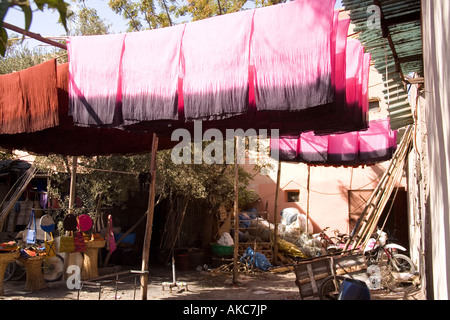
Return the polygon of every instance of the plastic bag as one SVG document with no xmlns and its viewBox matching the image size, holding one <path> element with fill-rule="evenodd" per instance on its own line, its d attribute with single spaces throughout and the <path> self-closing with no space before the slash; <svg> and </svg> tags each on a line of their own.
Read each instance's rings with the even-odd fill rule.
<svg viewBox="0 0 450 320">
<path fill-rule="evenodd" d="M 248 247 L 245 253 L 241 259 L 239 260 L 242 262 L 247 262 L 247 264 L 255 266 L 255 267 L 264 271 L 267 271 L 272 265 L 264 255 L 258 252 L 255 253 L 253 249 L 250 247 Z"/>
<path fill-rule="evenodd" d="M 234 241 L 229 233 L 225 232 L 221 235 L 221 236 L 217 242 L 219 245 L 228 246 L 232 246 L 234 245 Z"/>
<path fill-rule="evenodd" d="M 30 220 L 28 225 L 28 229 L 26 237 L 26 243 L 29 244 L 35 244 L 36 242 L 36 227 L 35 212 L 33 208 L 31 211 Z M 32 224 L 34 229 L 31 229 L 31 226 Z"/>
</svg>

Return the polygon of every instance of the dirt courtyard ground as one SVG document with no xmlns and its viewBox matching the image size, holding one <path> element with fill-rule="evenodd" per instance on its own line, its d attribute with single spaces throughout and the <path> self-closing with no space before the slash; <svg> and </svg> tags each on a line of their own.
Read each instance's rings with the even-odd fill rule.
<svg viewBox="0 0 450 320">
<path fill-rule="evenodd" d="M 184 271 L 176 270 L 176 281 L 179 286 L 171 288 L 167 285 L 163 286 L 163 283 L 169 284 L 173 282 L 172 268 L 168 266 L 150 266 L 148 292 L 147 296 L 148 300 L 228 300 L 233 301 L 240 300 L 244 301 L 273 300 L 281 301 L 300 300 L 299 290 L 295 282 L 295 275 L 293 271 L 287 271 L 280 273 L 258 271 L 251 274 L 245 273 L 238 273 L 238 285 L 232 283 L 233 274 L 216 270 L 194 270 Z M 65 281 L 47 283 L 48 288 L 33 292 L 25 291 L 25 280 L 17 281 L 8 281 L 4 283 L 5 296 L 0 297 L 0 301 L 13 300 L 99 300 L 130 300 L 140 300 L 140 294 L 139 277 L 137 277 L 137 291 L 133 290 L 135 282 L 134 277 L 125 279 L 118 285 L 117 290 L 113 284 L 102 286 L 99 297 L 99 287 L 84 286 L 80 292 L 75 289 L 69 290 Z M 371 300 L 423 300 L 420 290 L 414 287 L 394 292 L 386 290 L 371 291 Z"/>
</svg>

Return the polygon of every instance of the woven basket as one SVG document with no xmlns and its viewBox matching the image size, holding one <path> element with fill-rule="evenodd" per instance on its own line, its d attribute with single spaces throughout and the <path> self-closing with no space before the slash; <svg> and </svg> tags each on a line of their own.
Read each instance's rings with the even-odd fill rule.
<svg viewBox="0 0 450 320">
<path fill-rule="evenodd" d="M 82 280 L 86 280 L 98 277 L 98 249 L 105 247 L 106 241 L 104 240 L 95 241 L 97 240 L 85 241 L 86 249 L 84 253 L 83 265 L 81 275 Z"/>
<path fill-rule="evenodd" d="M 24 259 L 22 257 L 20 260 L 25 267 L 26 271 L 26 283 L 25 288 L 29 291 L 35 291 L 43 289 L 47 287 L 45 280 L 43 276 L 42 267 L 42 262 L 45 256 L 41 255 L 39 256 L 35 256 Z"/>
<path fill-rule="evenodd" d="M 91 240 L 89 241 L 85 241 L 86 249 L 95 248 L 101 248 L 105 247 L 106 243 L 106 241 L 104 240 Z"/>
<path fill-rule="evenodd" d="M 42 267 L 42 265 L 37 262 L 44 260 L 44 256 L 42 255 L 38 255 L 40 256 L 31 256 L 27 258 L 19 258 L 19 259 L 26 268 L 30 267 L 30 270 L 35 269 L 41 269 Z"/>
<path fill-rule="evenodd" d="M 0 296 L 4 296 L 5 295 L 4 286 L 4 278 L 6 269 L 8 264 L 14 261 L 20 256 L 20 252 L 18 251 L 11 251 L 4 253 L 0 253 Z"/>
<path fill-rule="evenodd" d="M 18 250 L 16 251 L 7 252 L 3 253 L 0 253 L 0 263 L 5 264 L 9 264 L 9 263 L 14 261 L 20 256 L 20 252 Z"/>
</svg>

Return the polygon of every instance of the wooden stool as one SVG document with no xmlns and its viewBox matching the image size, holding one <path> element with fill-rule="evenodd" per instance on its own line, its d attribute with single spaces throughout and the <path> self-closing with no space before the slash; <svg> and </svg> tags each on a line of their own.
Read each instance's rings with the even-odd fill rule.
<svg viewBox="0 0 450 320">
<path fill-rule="evenodd" d="M 105 246 L 106 242 L 105 240 L 91 240 L 85 242 L 86 247 L 86 251 L 84 252 L 84 256 L 82 269 L 81 276 L 82 280 L 86 280 L 98 277 L 98 254 L 99 250 Z"/>
<path fill-rule="evenodd" d="M 0 253 L 0 296 L 4 296 L 5 295 L 4 288 L 4 278 L 6 269 L 9 263 L 13 262 L 20 256 L 20 252 L 18 251 L 10 251 L 12 252 Z"/>
<path fill-rule="evenodd" d="M 30 257 L 26 259 L 20 259 L 24 266 L 26 270 L 26 284 L 25 289 L 29 291 L 35 291 L 47 288 L 47 285 L 43 275 L 42 266 L 44 256 L 33 256 L 35 257 Z"/>
</svg>

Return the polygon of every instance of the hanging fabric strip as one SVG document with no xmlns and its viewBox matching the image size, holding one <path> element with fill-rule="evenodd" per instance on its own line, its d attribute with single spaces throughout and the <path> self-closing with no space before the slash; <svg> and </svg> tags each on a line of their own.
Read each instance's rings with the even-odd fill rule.
<svg viewBox="0 0 450 320">
<path fill-rule="evenodd" d="M 124 44 L 125 34 L 110 34 L 112 35 L 70 37 L 67 44 L 69 60 L 69 114 L 72 115 L 74 122 L 79 125 L 110 126 L 115 125 L 114 120 L 120 118 L 118 114 L 121 110 L 116 110 L 118 100 L 118 91 L 120 80 L 120 67 Z"/>
<path fill-rule="evenodd" d="M 0 76 L 0 134 L 6 133 L 10 134 L 17 133 L 38 131 L 58 125 L 58 103 L 56 81 L 56 58 L 43 63 L 18 72 Z"/>
<path fill-rule="evenodd" d="M 329 135 L 328 144 L 328 162 L 338 164 L 336 163 L 341 163 L 344 165 L 347 163 L 356 163 L 358 156 L 358 132 L 350 132 L 343 134 L 333 134 Z"/>
<path fill-rule="evenodd" d="M 277 145 L 279 150 L 279 161 L 291 162 L 295 162 L 299 160 L 297 160 L 298 150 L 298 139 L 288 139 L 282 138 L 284 139 L 270 139 L 270 146 L 272 151 L 275 145 Z M 278 144 L 275 143 L 277 142 Z"/>
<path fill-rule="evenodd" d="M 322 116 L 320 121 L 322 129 L 315 129 L 315 134 L 330 134 L 336 132 L 346 132 L 366 128 L 359 124 L 355 124 L 349 116 L 348 117 L 350 111 L 346 99 L 346 91 L 347 45 L 347 36 L 350 23 L 350 19 L 343 19 L 335 22 L 335 49 L 333 75 L 332 79 L 335 94 L 334 111 Z"/>
<path fill-rule="evenodd" d="M 287 162 L 300 162 L 307 163 L 340 166 L 349 166 L 370 165 L 391 159 L 397 147 L 397 131 L 390 130 L 388 117 L 387 119 L 371 120 L 368 130 L 351 132 L 341 134 L 321 135 L 316 135 L 312 132 L 301 133 L 300 138 L 288 137 L 290 138 L 270 139 L 271 153 L 275 151 L 274 148 L 278 148 L 280 160 Z M 294 158 L 294 151 L 297 147 L 297 156 Z"/>
<path fill-rule="evenodd" d="M 0 123 L 0 133 L 14 134 L 15 133 L 26 132 L 26 123 L 24 120 L 27 118 L 26 107 L 23 100 L 22 88 L 20 84 L 19 72 L 6 75 L 0 75 Z"/>
<path fill-rule="evenodd" d="M 347 43 L 346 60 L 346 100 L 348 111 L 347 117 L 349 122 L 356 123 L 360 122 L 362 111 L 360 107 L 360 101 L 362 89 L 361 83 L 363 58 L 363 48 L 358 40 L 354 39 L 348 39 Z"/>
<path fill-rule="evenodd" d="M 301 134 L 298 144 L 298 149 L 299 159 L 301 162 L 312 163 L 326 163 L 328 158 L 328 136 L 318 136 L 314 135 L 314 133 L 310 131 Z"/>
<path fill-rule="evenodd" d="M 359 133 L 360 160 L 380 161 L 390 159 L 392 155 L 392 142 L 391 144 L 392 135 L 390 132 L 389 121 L 384 121 L 379 120 L 377 121 L 371 121 L 368 131 L 363 131 Z"/>
<path fill-rule="evenodd" d="M 363 70 L 362 77 L 363 75 L 362 84 L 362 96 L 361 103 L 364 126 L 368 127 L 369 121 L 368 117 L 369 115 L 369 78 L 370 72 L 371 54 L 369 53 L 364 53 L 363 68 L 362 66 Z"/>
<path fill-rule="evenodd" d="M 187 24 L 183 39 L 182 53 L 184 65 L 183 75 L 183 87 L 184 113 L 187 120 L 217 120 L 244 113 L 248 111 L 249 69 L 249 44 L 254 10 L 248 10 L 227 15 L 219 16 Z"/>
<path fill-rule="evenodd" d="M 333 29 L 334 6 L 335 0 L 318 1 L 314 0 L 302 0 L 257 9 L 254 18 L 254 30 L 251 47 L 252 64 L 256 67 L 256 103 L 258 111 L 265 110 L 299 111 L 333 102 L 334 98 L 331 78 L 332 74 L 331 53 L 331 33 Z"/>
<path fill-rule="evenodd" d="M 126 125 L 141 121 L 164 120 L 178 120 L 177 90 L 180 60 L 179 51 L 185 24 L 172 27 L 158 29 L 132 33 L 128 33 L 125 39 L 122 73 L 122 114 Z"/>
</svg>

